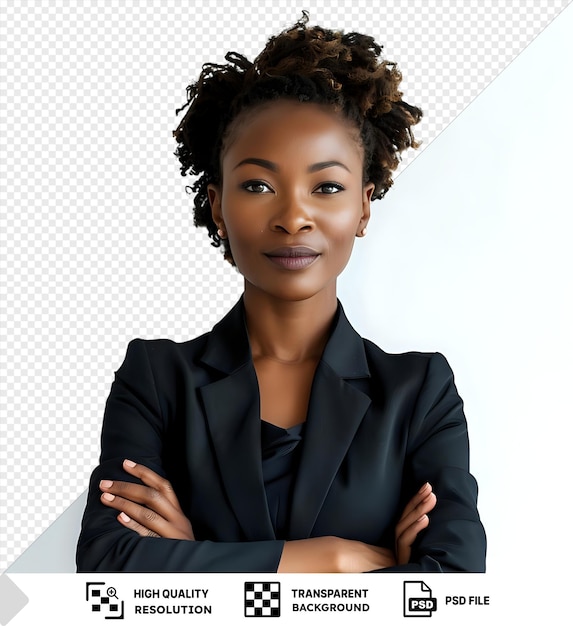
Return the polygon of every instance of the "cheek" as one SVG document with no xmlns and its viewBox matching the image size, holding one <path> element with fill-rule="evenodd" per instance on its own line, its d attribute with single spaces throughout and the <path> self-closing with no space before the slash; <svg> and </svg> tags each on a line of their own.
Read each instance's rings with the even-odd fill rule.
<svg viewBox="0 0 573 626">
<path fill-rule="evenodd" d="M 228 241 L 237 270 L 244 275 L 248 274 L 254 262 L 255 254 L 255 250 L 258 249 L 258 240 L 261 234 L 262 228 L 254 226 L 253 222 L 245 219 L 234 219 L 235 215 L 225 223 L 227 230 Z"/>
<path fill-rule="evenodd" d="M 347 210 L 331 213 L 325 221 L 323 227 L 323 231 L 333 247 L 352 248 L 360 222 L 361 214 L 358 210 L 353 211 Z"/>
<path fill-rule="evenodd" d="M 249 207 L 245 203 L 244 199 L 239 196 L 235 193 L 227 191 L 224 187 L 221 202 L 221 212 L 230 246 L 234 253 L 235 248 L 239 249 L 244 241 L 252 238 L 253 232 L 252 225 L 253 221 L 249 215 Z"/>
<path fill-rule="evenodd" d="M 351 229 L 346 231 L 336 240 L 332 240 L 335 244 L 334 254 L 339 258 L 341 263 L 345 266 L 351 255 L 356 237 L 355 234 L 355 230 Z"/>
</svg>

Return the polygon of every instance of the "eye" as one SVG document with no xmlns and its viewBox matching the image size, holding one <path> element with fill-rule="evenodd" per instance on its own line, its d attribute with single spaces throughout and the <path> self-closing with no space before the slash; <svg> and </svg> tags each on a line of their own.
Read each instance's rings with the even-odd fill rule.
<svg viewBox="0 0 573 626">
<path fill-rule="evenodd" d="M 319 185 L 314 191 L 318 193 L 332 195 L 344 190 L 344 188 L 342 184 L 331 182 L 327 182 Z"/>
<path fill-rule="evenodd" d="M 258 180 L 252 181 L 247 181 L 241 185 L 242 188 L 251 193 L 259 194 L 266 193 L 273 193 L 273 189 L 266 183 Z"/>
</svg>

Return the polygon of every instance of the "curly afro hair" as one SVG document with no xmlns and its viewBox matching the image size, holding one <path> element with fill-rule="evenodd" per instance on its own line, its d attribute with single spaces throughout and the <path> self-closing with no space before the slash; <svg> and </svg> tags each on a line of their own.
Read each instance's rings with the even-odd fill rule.
<svg viewBox="0 0 573 626">
<path fill-rule="evenodd" d="M 309 13 L 303 12 L 303 17 L 293 26 L 271 38 L 253 63 L 234 51 L 225 55 L 227 65 L 205 64 L 197 81 L 187 86 L 187 103 L 175 113 L 188 109 L 173 135 L 179 144 L 175 153 L 179 160 L 183 177 L 189 173 L 199 177 L 187 190 L 194 193 L 194 224 L 206 227 L 215 247 L 224 246 L 225 258 L 233 263 L 228 241 L 219 237 L 216 226 L 212 219 L 207 190 L 209 184 L 217 184 L 221 181 L 220 156 L 233 121 L 244 111 L 266 102 L 283 98 L 329 105 L 354 123 L 359 132 L 364 152 L 364 181 L 374 183 L 373 199 L 382 198 L 393 183 L 392 174 L 400 162 L 400 153 L 409 147 L 418 147 L 410 128 L 421 120 L 422 110 L 403 101 L 399 87 L 402 77 L 395 63 L 380 59 L 382 48 L 372 37 L 354 32 L 333 31 L 318 26 L 307 27 Z"/>
</svg>

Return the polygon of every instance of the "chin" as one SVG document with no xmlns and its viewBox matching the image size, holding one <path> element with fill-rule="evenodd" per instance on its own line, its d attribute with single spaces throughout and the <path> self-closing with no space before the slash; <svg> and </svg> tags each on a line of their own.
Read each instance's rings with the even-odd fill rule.
<svg viewBox="0 0 573 626">
<path fill-rule="evenodd" d="M 269 288 L 259 287 L 257 289 L 265 293 L 270 297 L 277 300 L 282 300 L 286 302 L 301 302 L 316 298 L 323 298 L 336 297 L 336 281 L 320 285 L 312 284 L 304 284 L 305 281 L 282 280 L 278 277 Z"/>
</svg>

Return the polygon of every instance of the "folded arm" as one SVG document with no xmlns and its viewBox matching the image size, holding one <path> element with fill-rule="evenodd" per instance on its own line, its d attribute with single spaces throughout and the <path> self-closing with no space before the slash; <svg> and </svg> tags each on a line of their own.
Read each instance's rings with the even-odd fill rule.
<svg viewBox="0 0 573 626">
<path fill-rule="evenodd" d="M 385 572 L 485 572 L 486 537 L 477 509 L 478 485 L 469 471 L 469 446 L 466 420 L 463 411 L 463 403 L 454 384 L 453 374 L 445 358 L 440 354 L 434 354 L 430 359 L 424 383 L 421 388 L 410 424 L 407 456 L 404 471 L 404 485 L 406 490 L 425 482 L 430 482 L 437 499 L 426 529 L 421 532 L 412 544 L 409 562 L 383 570 Z"/>
<path fill-rule="evenodd" d="M 428 523 L 428 514 L 437 502 L 428 482 L 419 491 L 408 504 L 396 528 L 396 552 L 388 549 L 338 537 L 319 537 L 285 542 L 278 567 L 278 573 L 308 573 L 331 572 L 358 573 L 392 566 L 398 563 L 408 563 L 411 546 L 418 534 Z M 126 472 L 142 481 L 142 485 L 131 482 L 104 480 L 100 482 L 101 503 L 117 512 L 117 520 L 122 526 L 135 532 L 142 537 L 158 537 L 191 541 L 195 540 L 191 524 L 181 509 L 176 494 L 169 482 L 145 466 L 125 460 L 122 465 Z"/>
<path fill-rule="evenodd" d="M 222 542 L 205 540 L 199 541 L 168 537 L 142 536 L 123 520 L 118 520 L 121 511 L 102 502 L 101 481 L 111 481 L 117 486 L 127 482 L 137 487 L 145 484 L 124 462 L 126 458 L 153 471 L 163 479 L 170 479 L 165 469 L 170 460 L 164 442 L 171 436 L 169 412 L 157 392 L 145 342 L 136 339 L 130 343 L 124 363 L 117 372 L 106 406 L 102 431 L 100 464 L 92 473 L 76 556 L 77 570 L 83 572 L 276 572 L 284 544 L 282 540 L 255 541 L 247 543 L 240 541 Z M 183 523 L 179 530 L 185 532 L 183 520 L 170 518 L 169 522 Z M 160 527 L 154 526 L 152 532 L 159 534 Z M 131 508 L 124 512 L 130 517 Z M 118 498 L 125 497 L 120 494 L 112 494 Z M 103 490 L 112 493 L 113 488 Z"/>
</svg>

